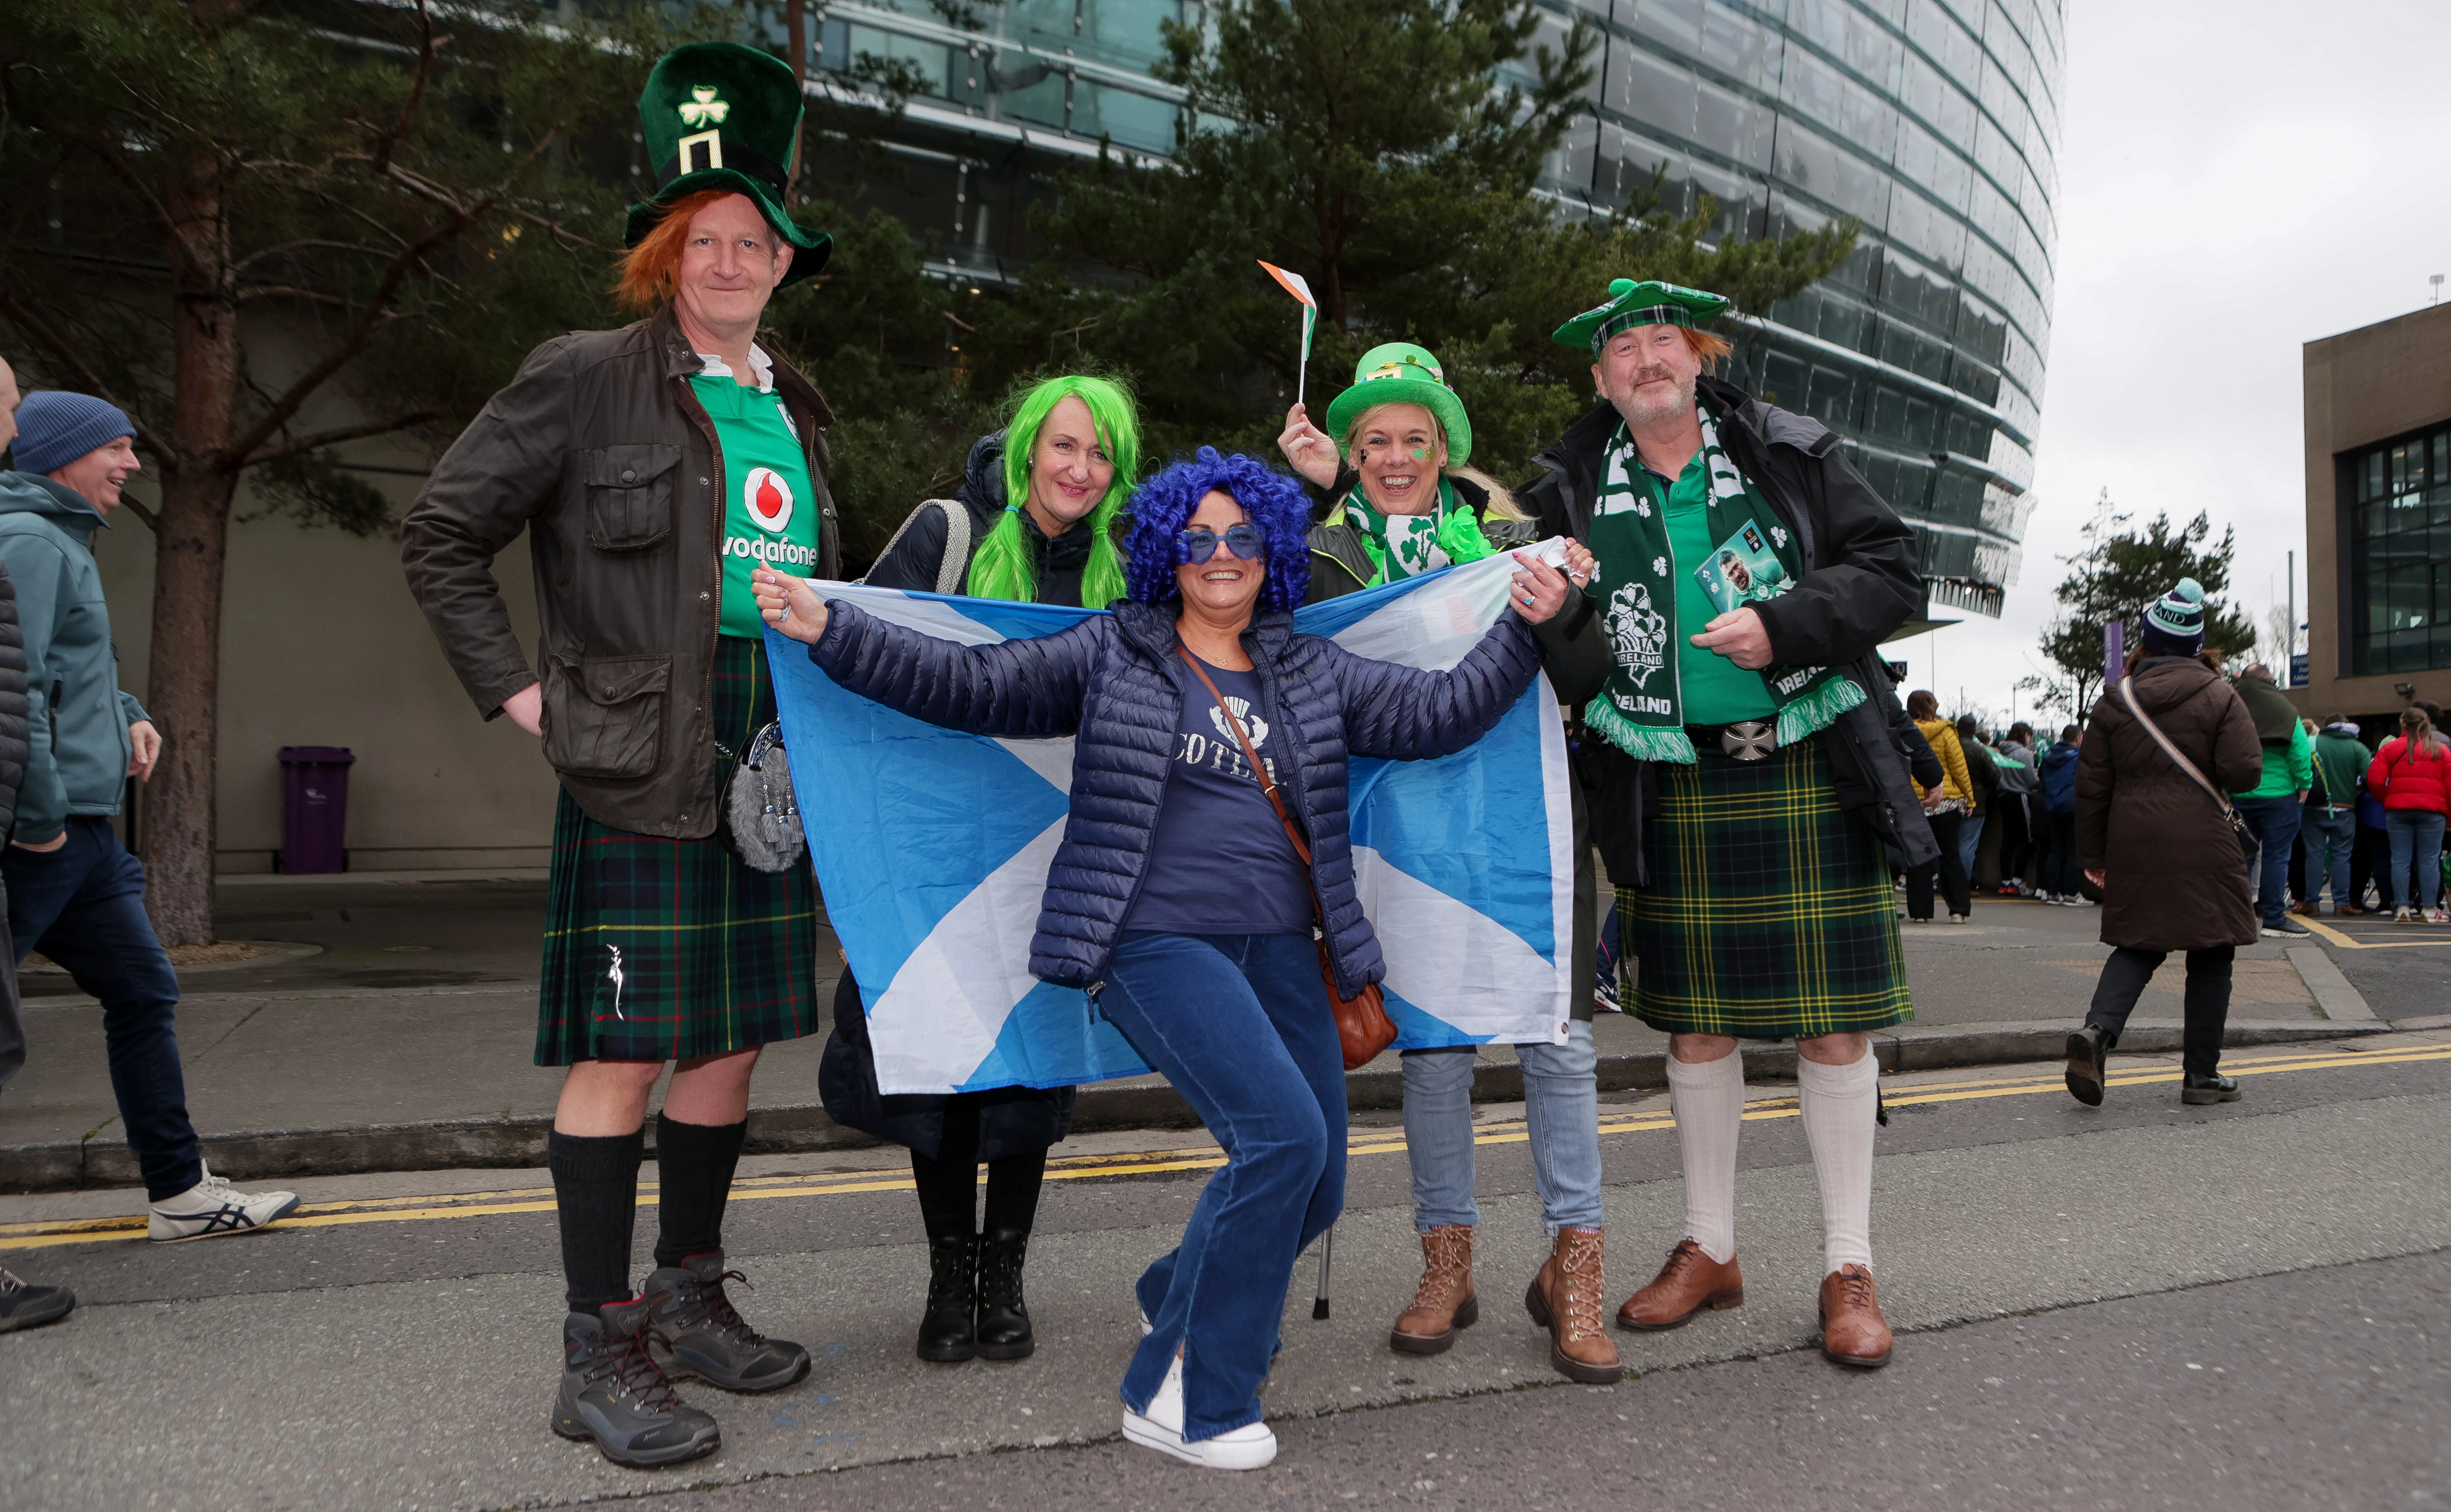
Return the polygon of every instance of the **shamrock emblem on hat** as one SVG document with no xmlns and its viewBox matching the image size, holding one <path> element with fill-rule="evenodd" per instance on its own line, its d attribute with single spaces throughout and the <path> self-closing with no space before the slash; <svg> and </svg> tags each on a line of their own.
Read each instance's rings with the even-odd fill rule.
<svg viewBox="0 0 2451 1512">
<path fill-rule="evenodd" d="M 718 99 L 716 87 L 698 86 L 692 88 L 694 99 L 676 107 L 683 124 L 694 127 L 723 123 L 729 112 L 730 104 Z"/>
</svg>

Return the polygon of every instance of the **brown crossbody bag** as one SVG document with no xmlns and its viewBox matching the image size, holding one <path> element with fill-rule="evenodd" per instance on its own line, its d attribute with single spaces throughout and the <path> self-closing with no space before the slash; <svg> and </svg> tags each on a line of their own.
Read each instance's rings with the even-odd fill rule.
<svg viewBox="0 0 2451 1512">
<path fill-rule="evenodd" d="M 1357 996 L 1345 997 L 1339 987 L 1326 931 L 1326 922 L 1314 874 L 1311 879 L 1317 946 L 1323 975 L 1338 1029 L 1345 1069 L 1357 1069 L 1385 1050 L 1397 1037 L 1397 1030 L 1384 1009 L 1382 990 L 1376 983 L 1363 985 Z M 1181 646 L 1178 651 L 1232 727 L 1254 777 L 1276 813 L 1293 849 L 1308 873 L 1312 864 L 1311 852 L 1291 818 L 1267 768 L 1260 758 L 1245 726 L 1197 658 Z"/>
</svg>

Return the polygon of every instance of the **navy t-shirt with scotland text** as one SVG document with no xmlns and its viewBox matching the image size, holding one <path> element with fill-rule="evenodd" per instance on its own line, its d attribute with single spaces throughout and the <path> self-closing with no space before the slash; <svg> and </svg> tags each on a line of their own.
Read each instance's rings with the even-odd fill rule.
<svg viewBox="0 0 2451 1512">
<path fill-rule="evenodd" d="M 1127 930 L 1192 934 L 1311 933 L 1313 913 L 1308 874 L 1250 768 L 1226 713 L 1191 671 L 1177 661 L 1168 670 L 1185 697 L 1142 888 L 1122 926 Z M 1258 677 L 1202 662 L 1243 725 L 1273 779 L 1281 742 L 1261 709 Z"/>
</svg>

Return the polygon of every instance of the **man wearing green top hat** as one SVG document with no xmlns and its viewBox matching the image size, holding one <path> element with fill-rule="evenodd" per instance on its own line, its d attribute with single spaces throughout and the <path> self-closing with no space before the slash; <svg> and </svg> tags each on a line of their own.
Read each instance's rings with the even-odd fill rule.
<svg viewBox="0 0 2451 1512">
<path fill-rule="evenodd" d="M 1474 443 L 1468 417 L 1434 355 L 1419 345 L 1394 342 L 1364 353 L 1350 384 L 1328 405 L 1326 434 L 1312 425 L 1300 404 L 1289 411 L 1280 448 L 1321 495 L 1321 520 L 1309 533 L 1311 601 L 1477 560 L 1536 540 L 1539 534 L 1500 483 L 1466 466 Z M 1618 1350 L 1605 1328 L 1603 1222 L 1591 974 L 1578 968 L 1564 1043 L 1517 1046 L 1550 1256 L 1532 1282 L 1526 1297 L 1536 1321 L 1552 1333 L 1552 1367 L 1569 1379 L 1604 1385 L 1622 1375 Z M 1476 1055 L 1469 1046 L 1403 1054 L 1403 1112 L 1423 1270 L 1414 1298 L 1390 1328 L 1391 1349 L 1411 1354 L 1443 1353 L 1479 1314 L 1472 1257 L 1478 1226 L 1471 1098 Z M 1561 703 L 1574 708 L 1599 693 L 1612 665 L 1594 607 L 1584 599 L 1538 627 L 1546 673 Z M 1572 786 L 1576 918 L 1573 961 L 1592 961 L 1598 931 L 1585 804 Z M 1569 574 L 1579 585 L 1594 564 L 1579 545 L 1570 548 Z"/>
<path fill-rule="evenodd" d="M 549 1141 L 567 1291 L 563 1375 L 551 1426 L 627 1466 L 669 1465 L 718 1447 L 716 1420 L 674 1393 L 667 1371 L 736 1391 L 775 1391 L 807 1374 L 807 1350 L 751 1329 L 728 1300 L 720 1222 L 743 1140 L 750 1076 L 762 1046 L 821 1030 L 816 886 L 807 856 L 730 844 L 721 813 L 736 765 L 776 717 L 750 572 L 766 561 L 804 576 L 835 577 L 838 529 L 827 481 L 829 408 L 811 383 L 755 340 L 774 291 L 824 266 L 831 238 L 797 226 L 781 206 L 803 102 L 790 67 L 743 45 L 696 44 L 672 50 L 653 68 L 638 110 L 658 188 L 631 211 L 617 293 L 644 318 L 618 330 L 574 333 L 541 344 L 447 452 L 402 524 L 402 561 L 447 658 L 480 710 L 538 738 L 559 778 L 535 1061 L 568 1068 Z M 674 1070 L 656 1129 L 660 1195 L 655 1271 L 640 1286 L 631 1268 L 631 1241 L 648 1097 L 667 1063 Z M 525 532 L 535 565 L 541 666 L 530 666 L 493 573 L 494 559 Z"/>
<path fill-rule="evenodd" d="M 1699 324 L 1731 309 L 1726 298 L 1673 285 L 1617 279 L 1603 303 L 1562 324 L 1554 340 L 1589 356 L 1600 401 L 1538 459 L 1544 474 L 1520 492 L 1543 530 L 1585 541 L 1599 562 L 1592 588 L 1615 661 L 1605 688 L 1582 711 L 1595 753 L 1594 835 L 1618 892 L 1621 935 L 1638 965 L 1635 1013 L 1671 1035 L 1669 1076 L 1686 1180 L 1686 1232 L 1657 1277 L 1618 1310 L 1620 1326 L 1657 1330 L 1744 1300 L 1735 1247 L 1735 1164 L 1745 1098 L 1740 1039 L 1796 1040 L 1801 1117 L 1822 1190 L 1826 1266 L 1820 1299 L 1824 1353 L 1843 1365 L 1879 1366 L 1892 1346 L 1872 1281 L 1869 1216 L 1878 1076 L 1868 1035 L 1911 1015 L 1890 873 L 1936 854 L 1891 729 L 1896 702 L 1874 647 L 1921 603 L 1915 544 L 1907 527 L 1843 456 L 1840 438 L 1816 421 L 1760 403 L 1707 371 L 1733 349 Z"/>
</svg>

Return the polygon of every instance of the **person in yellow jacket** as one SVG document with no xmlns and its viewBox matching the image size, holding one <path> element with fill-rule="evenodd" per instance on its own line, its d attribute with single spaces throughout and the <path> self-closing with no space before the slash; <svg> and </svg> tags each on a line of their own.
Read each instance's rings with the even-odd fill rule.
<svg viewBox="0 0 2451 1512">
<path fill-rule="evenodd" d="M 1955 726 L 1940 717 L 1936 697 L 1929 690 L 1917 690 L 1910 696 L 1907 710 L 1945 768 L 1943 784 L 1930 789 L 1915 785 L 1940 850 L 1939 857 L 1911 869 L 1907 874 L 1908 922 L 1931 922 L 1933 913 L 1935 874 L 1948 901 L 1952 924 L 1966 923 L 1971 909 L 1969 881 L 1959 851 L 1960 833 L 1973 802 L 1973 785 Z"/>
</svg>

